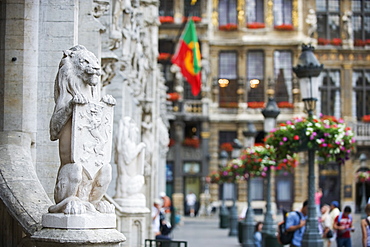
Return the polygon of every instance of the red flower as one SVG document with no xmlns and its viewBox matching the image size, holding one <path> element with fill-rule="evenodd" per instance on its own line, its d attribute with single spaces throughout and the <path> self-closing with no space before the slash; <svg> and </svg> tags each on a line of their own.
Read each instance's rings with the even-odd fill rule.
<svg viewBox="0 0 370 247">
<path fill-rule="evenodd" d="M 277 104 L 279 108 L 291 108 L 295 107 L 292 105 L 294 104 L 289 102 L 283 101 L 282 102 L 278 102 Z"/>
<path fill-rule="evenodd" d="M 247 104 L 249 108 L 264 108 L 265 106 L 265 102 L 248 102 Z"/>
<path fill-rule="evenodd" d="M 265 23 L 255 22 L 251 23 L 247 23 L 246 27 L 250 29 L 256 29 L 265 28 Z"/>
<path fill-rule="evenodd" d="M 159 19 L 161 23 L 172 23 L 174 22 L 174 18 L 171 16 L 159 16 Z"/>
<path fill-rule="evenodd" d="M 232 31 L 237 30 L 237 24 L 229 23 L 228 24 L 219 26 L 219 30 L 226 31 Z"/>
<path fill-rule="evenodd" d="M 173 55 L 169 53 L 159 53 L 158 58 L 157 56 L 157 60 L 161 61 L 166 60 L 167 60 Z"/>
<path fill-rule="evenodd" d="M 192 16 L 191 19 L 195 22 L 201 22 L 202 18 L 201 18 L 197 16 Z M 186 22 L 190 19 L 188 17 L 183 17 L 183 22 Z"/>
<path fill-rule="evenodd" d="M 294 26 L 291 24 L 280 24 L 282 25 L 277 25 L 273 27 L 277 30 L 283 30 L 290 31 L 294 29 Z"/>
<path fill-rule="evenodd" d="M 338 46 L 342 45 L 342 40 L 339 38 L 333 38 L 331 42 L 332 45 Z"/>
<path fill-rule="evenodd" d="M 297 135 L 296 135 L 292 138 L 295 140 L 299 140 L 301 138 Z"/>
<path fill-rule="evenodd" d="M 356 39 L 355 41 L 354 39 L 354 46 L 365 46 L 367 44 L 367 40 Z"/>
<path fill-rule="evenodd" d="M 330 43 L 330 40 L 322 38 L 318 38 L 318 44 L 321 45 L 326 45 Z"/>
</svg>

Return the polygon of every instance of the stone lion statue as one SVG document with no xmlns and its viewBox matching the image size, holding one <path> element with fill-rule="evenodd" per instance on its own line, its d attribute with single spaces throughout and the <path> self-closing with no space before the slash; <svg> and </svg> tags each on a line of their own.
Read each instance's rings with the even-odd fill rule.
<svg viewBox="0 0 370 247">
<path fill-rule="evenodd" d="M 87 105 L 93 102 L 111 107 L 115 104 L 115 100 L 112 96 L 108 95 L 100 99 L 100 65 L 96 56 L 81 45 L 77 45 L 64 52 L 55 81 L 54 94 L 55 106 L 50 123 L 50 138 L 52 141 L 59 140 L 59 147 L 60 163 L 54 194 L 55 204 L 48 209 L 50 213 L 81 214 L 90 211 L 98 211 L 104 213 L 112 213 L 114 210 L 114 206 L 107 202 L 101 200 L 111 180 L 111 164 L 103 164 L 93 177 L 89 177 L 81 163 L 72 160 L 72 142 L 74 137 L 72 135 L 72 117 L 75 105 Z"/>
</svg>

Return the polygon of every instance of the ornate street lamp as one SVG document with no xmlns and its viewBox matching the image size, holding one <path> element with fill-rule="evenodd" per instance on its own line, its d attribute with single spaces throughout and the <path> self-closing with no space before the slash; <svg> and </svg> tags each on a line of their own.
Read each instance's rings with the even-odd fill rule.
<svg viewBox="0 0 370 247">
<path fill-rule="evenodd" d="M 273 246 L 273 242 L 276 242 L 275 231 L 275 225 L 271 209 L 271 171 L 270 166 L 266 173 L 267 184 L 266 193 L 267 200 L 266 201 L 266 211 L 264 220 L 262 234 L 263 232 L 263 246 Z M 274 98 L 269 97 L 268 102 L 265 108 L 261 112 L 265 118 L 264 125 L 264 132 L 267 133 L 271 131 L 276 125 L 276 119 L 280 113 L 280 111 Z"/>
<path fill-rule="evenodd" d="M 242 241 L 242 247 L 254 247 L 253 237 L 254 229 L 254 214 L 253 209 L 251 205 L 251 197 L 252 191 L 251 184 L 251 180 L 249 177 L 247 180 L 247 188 L 248 192 L 247 199 L 247 210 L 244 222 L 242 224 L 242 229 L 243 229 L 241 237 Z M 245 137 L 245 144 L 246 142 L 245 148 L 250 147 L 254 145 L 255 135 L 256 137 L 257 132 L 254 125 L 253 124 L 249 122 L 247 125 L 247 130 L 242 132 Z"/>
<path fill-rule="evenodd" d="M 367 215 L 365 211 L 366 203 L 367 205 L 366 190 L 366 181 L 365 181 L 363 182 L 362 183 L 362 191 L 361 208 L 361 218 L 364 219 L 368 216 Z M 366 164 L 367 158 L 366 154 L 362 153 L 359 158 L 360 162 L 361 169 L 364 171 L 365 171 Z"/>
<path fill-rule="evenodd" d="M 225 184 L 222 184 L 222 205 L 221 205 L 219 214 L 220 222 L 219 227 L 222 228 L 228 228 L 229 226 L 229 212 L 225 204 Z M 224 167 L 226 166 L 228 161 L 229 157 L 228 153 L 224 150 L 222 150 L 219 154 L 219 158 L 221 166 Z"/>
<path fill-rule="evenodd" d="M 233 187 L 233 204 L 230 210 L 230 227 L 229 236 L 237 236 L 238 234 L 238 216 L 236 204 L 237 190 L 236 182 L 234 180 Z M 232 146 L 233 146 L 232 155 L 232 159 L 235 159 L 239 157 L 240 155 L 240 150 L 242 149 L 242 145 L 238 139 L 234 139 Z"/>
<path fill-rule="evenodd" d="M 318 78 L 317 78 L 323 69 L 323 65 L 319 63 L 313 52 L 315 48 L 310 45 L 302 45 L 302 53 L 299 58 L 297 66 L 292 68 L 299 80 L 302 95 L 302 99 L 305 105 L 305 110 L 307 111 L 309 120 L 313 117 L 313 113 L 315 109 L 316 103 L 318 96 Z M 316 149 L 307 147 L 308 151 L 309 178 L 308 191 L 308 217 L 305 231 L 302 242 L 302 247 L 323 247 L 323 241 L 318 228 L 318 223 L 314 199 L 315 189 L 315 174 L 314 170 L 315 154 Z"/>
</svg>

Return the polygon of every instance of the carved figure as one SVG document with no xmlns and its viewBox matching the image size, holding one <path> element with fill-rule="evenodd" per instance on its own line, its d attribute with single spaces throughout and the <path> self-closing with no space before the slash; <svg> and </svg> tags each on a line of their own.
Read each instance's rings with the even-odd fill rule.
<svg viewBox="0 0 370 247">
<path fill-rule="evenodd" d="M 120 121 L 119 132 L 116 145 L 115 161 L 117 165 L 117 170 L 118 174 L 116 188 L 116 194 L 114 198 L 135 199 L 139 199 L 145 196 L 140 193 L 144 184 L 144 175 L 145 148 L 146 144 L 142 142 L 138 143 L 139 128 L 138 128 L 133 120 L 129 117 L 126 117 Z"/>
<path fill-rule="evenodd" d="M 64 52 L 56 78 L 54 92 L 55 107 L 50 123 L 50 139 L 54 141 L 59 139 L 60 166 L 54 192 L 55 204 L 48 209 L 50 213 L 80 214 L 90 211 L 98 211 L 104 213 L 114 213 L 114 206 L 107 202 L 101 200 L 111 180 L 111 165 L 99 157 L 104 156 L 103 151 L 111 148 L 107 144 L 109 139 L 105 133 L 101 133 L 102 127 L 112 120 L 112 116 L 105 114 L 105 108 L 111 108 L 115 103 L 115 99 L 109 95 L 105 96 L 100 103 L 99 79 L 101 74 L 99 62 L 95 55 L 81 45 L 77 45 Z M 84 138 L 74 136 L 75 132 L 84 132 L 86 137 L 89 141 L 82 142 Z"/>
<path fill-rule="evenodd" d="M 306 22 L 309 26 L 308 32 L 308 36 L 312 38 L 317 30 L 317 18 L 316 13 L 314 9 L 310 9 L 306 19 Z"/>
<path fill-rule="evenodd" d="M 343 25 L 343 30 L 345 34 L 345 39 L 346 39 L 350 42 L 352 42 L 353 38 L 353 33 L 352 16 L 352 12 L 350 11 L 346 11 L 342 17 Z"/>
</svg>

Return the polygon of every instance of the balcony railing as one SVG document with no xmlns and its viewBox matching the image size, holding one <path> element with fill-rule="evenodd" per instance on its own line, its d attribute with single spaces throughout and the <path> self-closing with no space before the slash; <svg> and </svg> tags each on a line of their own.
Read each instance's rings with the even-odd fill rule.
<svg viewBox="0 0 370 247">
<path fill-rule="evenodd" d="M 364 123 L 360 122 L 356 123 L 353 122 L 348 124 L 353 130 L 353 133 L 354 131 L 356 141 L 361 142 L 365 141 L 366 142 L 370 141 L 370 123 Z"/>
<path fill-rule="evenodd" d="M 203 102 L 200 100 L 185 100 L 181 102 L 171 102 L 173 103 L 168 102 L 168 111 L 172 113 L 180 113 L 189 115 L 204 116 L 208 116 L 209 112 L 208 102 Z"/>
</svg>

